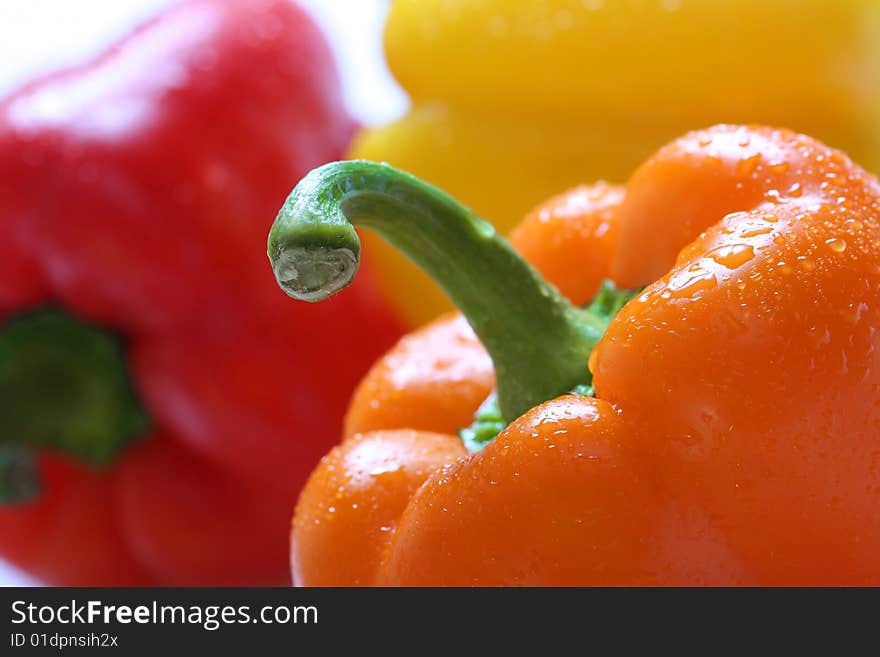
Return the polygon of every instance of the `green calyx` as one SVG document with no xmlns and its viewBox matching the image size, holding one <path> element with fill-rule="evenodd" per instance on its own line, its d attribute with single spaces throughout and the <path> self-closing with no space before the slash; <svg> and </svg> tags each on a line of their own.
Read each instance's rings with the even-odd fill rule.
<svg viewBox="0 0 880 657">
<path fill-rule="evenodd" d="M 492 392 L 480 406 L 474 416 L 474 420 L 471 425 L 465 428 L 459 429 L 458 434 L 466 449 L 471 453 L 479 451 L 497 437 L 507 426 L 501 414 L 496 393 Z"/>
<path fill-rule="evenodd" d="M 412 176 L 387 165 L 364 161 L 348 161 L 327 164 L 309 173 L 291 193 L 276 218 L 268 238 L 268 255 L 279 286 L 293 298 L 313 302 L 325 299 L 351 283 L 359 263 L 360 243 L 354 226 L 373 230 L 431 276 L 463 313 L 493 360 L 497 384 L 497 402 L 501 420 L 506 424 L 538 404 L 573 389 L 588 377 L 587 357 L 607 326 L 605 319 L 575 307 L 521 258 L 494 228 L 444 192 Z"/>
<path fill-rule="evenodd" d="M 469 452 L 478 452 L 491 442 L 507 427 L 508 423 L 504 421 L 499 408 L 496 393 L 492 392 L 476 411 L 472 425 L 459 430 L 458 435 Z M 610 281 L 606 279 L 590 304 L 582 310 L 593 317 L 597 324 L 607 326 L 623 306 L 642 290 L 620 290 Z M 593 396 L 592 375 L 586 368 L 583 382 L 567 392 L 582 396 Z"/>
<path fill-rule="evenodd" d="M 0 502 L 21 502 L 32 498 L 40 490 L 32 448 L 53 450 L 96 466 L 106 465 L 128 444 L 147 429 L 149 422 L 131 387 L 122 346 L 115 336 L 101 329 L 79 321 L 59 310 L 46 309 L 11 319 L 0 330 Z"/>
<path fill-rule="evenodd" d="M 27 448 L 0 446 L 0 504 L 12 504 L 25 503 L 37 497 L 40 492 L 40 485 L 39 474 L 32 450 Z"/>
</svg>

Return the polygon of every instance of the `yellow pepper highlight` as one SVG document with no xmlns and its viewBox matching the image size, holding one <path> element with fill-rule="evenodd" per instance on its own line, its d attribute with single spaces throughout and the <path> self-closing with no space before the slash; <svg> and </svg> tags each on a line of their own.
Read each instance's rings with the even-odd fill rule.
<svg viewBox="0 0 880 657">
<path fill-rule="evenodd" d="M 505 232 L 542 199 L 577 184 L 602 179 L 621 182 L 647 155 L 679 133 L 720 122 L 772 124 L 810 133 L 847 152 L 868 169 L 880 170 L 880 0 L 393 0 L 386 27 L 385 48 L 391 70 L 413 99 L 411 112 L 391 124 L 360 133 L 350 156 L 389 162 L 445 189 Z M 384 288 L 408 323 L 417 326 L 450 306 L 440 290 L 404 258 L 376 238 L 365 237 Z"/>
</svg>

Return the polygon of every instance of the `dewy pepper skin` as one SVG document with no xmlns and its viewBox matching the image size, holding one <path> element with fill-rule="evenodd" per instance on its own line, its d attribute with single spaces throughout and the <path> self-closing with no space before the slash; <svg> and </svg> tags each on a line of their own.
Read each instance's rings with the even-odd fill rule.
<svg viewBox="0 0 880 657">
<path fill-rule="evenodd" d="M 270 234 L 269 253 L 282 287 L 292 296 L 326 297 L 352 280 L 359 248 L 352 223 L 376 231 L 438 279 L 463 312 L 493 361 L 501 417 L 508 427 L 482 450 L 466 456 L 448 416 L 449 396 L 461 404 L 454 422 L 472 412 L 492 383 L 486 358 L 459 318 L 444 319 L 406 338 L 367 377 L 349 412 L 346 439 L 316 468 L 297 505 L 292 536 L 292 567 L 297 584 L 462 585 L 880 585 L 880 467 L 880 183 L 841 153 L 799 133 L 767 128 L 723 125 L 684 136 L 661 149 L 637 170 L 615 200 L 587 207 L 573 222 L 614 222 L 609 274 L 620 287 L 648 286 L 616 313 L 596 345 L 588 310 L 576 310 L 542 280 L 487 225 L 437 189 L 383 165 L 356 162 L 327 165 L 304 178 L 283 207 Z M 344 264 L 301 287 L 292 272 L 312 273 L 329 253 L 344 255 Z M 559 258 L 590 259 L 593 253 L 554 243 Z M 577 381 L 594 385 L 595 395 L 565 394 Z M 543 222 L 551 232 L 560 219 L 552 202 Z M 415 400 L 418 413 L 399 409 Z"/>
<path fill-rule="evenodd" d="M 391 123 L 359 132 L 350 154 L 354 158 L 388 162 L 448 191 L 505 233 L 538 201 L 585 180 L 624 181 L 637 165 L 665 143 L 690 130 L 725 122 L 782 125 L 814 136 L 846 152 L 870 171 L 880 172 L 880 2 L 873 0 L 543 0 L 394 0 L 389 11 L 384 40 L 389 68 L 413 101 L 409 113 Z M 451 307 L 435 284 L 379 239 L 369 234 L 364 238 L 386 292 L 413 328 Z"/>
<path fill-rule="evenodd" d="M 176 4 L 88 64 L 34 81 L 0 103 L 0 450 L 0 555 L 45 583 L 71 585 L 281 584 L 288 581 L 287 532 L 289 509 L 312 467 L 337 437 L 350 392 L 369 365 L 399 334 L 395 323 L 379 308 L 368 279 L 322 314 L 289 307 L 268 278 L 256 239 L 290 182 L 318 164 L 341 157 L 354 126 L 344 108 L 329 48 L 313 22 L 296 5 L 280 0 L 195 0 Z M 358 346 L 344 350 L 298 348 L 356 340 Z"/>
</svg>

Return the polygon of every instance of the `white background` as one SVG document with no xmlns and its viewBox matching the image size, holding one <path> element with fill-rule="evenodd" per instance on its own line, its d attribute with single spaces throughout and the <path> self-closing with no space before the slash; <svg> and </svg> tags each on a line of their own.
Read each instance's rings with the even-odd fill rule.
<svg viewBox="0 0 880 657">
<path fill-rule="evenodd" d="M 172 0 L 0 0 L 0 97 L 33 76 L 87 59 L 130 28 L 139 20 L 170 4 Z M 352 114 L 363 123 L 368 125 L 387 122 L 405 111 L 408 101 L 385 68 L 381 48 L 381 32 L 389 0 L 300 0 L 300 4 L 309 10 L 327 34 L 339 64 L 346 101 Z M 29 585 L 34 583 L 0 560 L 0 585 Z"/>
</svg>

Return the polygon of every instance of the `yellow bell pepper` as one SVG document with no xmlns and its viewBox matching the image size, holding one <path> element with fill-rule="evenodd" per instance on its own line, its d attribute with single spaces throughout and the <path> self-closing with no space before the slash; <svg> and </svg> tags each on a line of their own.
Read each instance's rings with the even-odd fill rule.
<svg viewBox="0 0 880 657">
<path fill-rule="evenodd" d="M 385 47 L 391 70 L 412 98 L 412 110 L 397 122 L 361 133 L 353 145 L 352 157 L 386 161 L 444 188 L 505 231 L 540 200 L 575 184 L 600 179 L 624 181 L 635 165 L 667 140 L 684 132 L 719 122 L 755 122 L 788 127 L 817 136 L 844 150 L 869 169 L 880 170 L 880 0 L 394 0 L 386 26 Z M 408 322 L 416 326 L 449 306 L 439 289 L 392 249 L 368 236 L 369 248 L 387 293 Z"/>
</svg>

